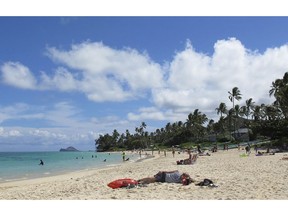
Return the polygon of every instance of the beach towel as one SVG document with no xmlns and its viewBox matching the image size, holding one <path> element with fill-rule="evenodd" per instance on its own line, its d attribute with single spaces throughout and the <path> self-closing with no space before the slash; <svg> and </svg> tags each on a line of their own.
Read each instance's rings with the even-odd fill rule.
<svg viewBox="0 0 288 216">
<path fill-rule="evenodd" d="M 125 179 L 118 179 L 111 182 L 107 184 L 107 186 L 114 189 L 119 188 L 126 187 L 130 188 L 135 186 L 138 185 L 138 181 L 133 179 L 127 178 L 123 178 Z"/>
</svg>

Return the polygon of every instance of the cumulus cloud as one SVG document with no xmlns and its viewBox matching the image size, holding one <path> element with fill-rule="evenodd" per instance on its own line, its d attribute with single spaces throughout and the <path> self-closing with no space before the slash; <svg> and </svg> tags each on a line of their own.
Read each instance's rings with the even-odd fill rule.
<svg viewBox="0 0 288 216">
<path fill-rule="evenodd" d="M 76 79 L 74 74 L 70 72 L 65 68 L 61 67 L 59 67 L 55 72 L 54 76 L 51 77 L 49 76 L 44 72 L 41 73 L 41 85 L 39 85 L 39 89 L 44 89 L 42 90 L 49 89 L 57 89 L 61 91 L 75 91 L 79 89 L 79 81 Z"/>
<path fill-rule="evenodd" d="M 9 85 L 20 88 L 25 89 L 35 89 L 36 87 L 36 80 L 31 72 L 27 67 L 22 64 L 18 62 L 5 62 L 1 67 L 2 74 L 2 78 L 3 82 Z"/>
<path fill-rule="evenodd" d="M 195 109 L 199 109 L 203 112 L 215 113 L 215 109 L 221 102 L 225 102 L 229 106 L 228 93 L 233 87 L 237 86 L 240 90 L 243 96 L 242 104 L 251 97 L 258 103 L 268 103 L 272 101 L 268 94 L 272 81 L 278 78 L 282 78 L 288 67 L 288 45 L 284 45 L 278 48 L 269 48 L 262 54 L 256 51 L 249 50 L 238 40 L 234 38 L 217 41 L 214 46 L 214 52 L 212 56 L 195 51 L 189 41 L 185 49 L 175 54 L 173 59 L 170 64 L 168 71 L 168 78 L 166 88 L 153 89 L 152 94 L 155 106 L 164 109 L 171 109 L 176 113 L 178 109 L 186 112 L 189 108 L 191 113 Z M 143 115 L 139 113 L 139 116 Z"/>
<path fill-rule="evenodd" d="M 73 45 L 70 51 L 60 50 L 53 47 L 48 48 L 47 55 L 56 62 L 65 66 L 74 71 L 80 71 L 81 75 L 78 80 L 78 86 L 76 87 L 76 83 L 74 79 L 70 79 L 74 86 L 86 94 L 89 99 L 95 101 L 122 101 L 139 97 L 148 90 L 152 88 L 157 88 L 163 86 L 163 72 L 160 65 L 152 61 L 147 54 L 139 52 L 130 48 L 119 49 L 121 50 L 114 49 L 97 42 L 93 43 L 89 42 L 83 42 L 85 43 Z M 49 80 L 47 75 L 45 80 Z"/>
<path fill-rule="evenodd" d="M 164 114 L 161 111 L 154 107 L 148 107 L 146 108 L 140 108 L 139 111 L 140 115 L 137 115 L 133 113 L 128 113 L 127 118 L 128 116 L 128 120 L 133 121 L 138 121 L 143 119 L 150 120 L 164 120 L 166 119 Z"/>
<path fill-rule="evenodd" d="M 47 48 L 47 56 L 60 65 L 53 73 L 42 71 L 40 77 L 34 77 L 29 68 L 17 62 L 7 62 L 1 67 L 2 75 L 2 79 L 5 83 L 19 88 L 45 90 L 52 89 L 62 91 L 79 91 L 84 93 L 88 99 L 98 102 L 109 101 L 125 101 L 145 96 L 150 93 L 150 89 L 162 87 L 164 83 L 163 78 L 164 74 L 160 65 L 152 61 L 146 53 L 140 53 L 136 50 L 130 48 L 116 49 L 111 48 L 101 43 L 84 42 L 84 43 L 72 45 L 71 50 L 60 50 L 54 47 Z"/>
</svg>

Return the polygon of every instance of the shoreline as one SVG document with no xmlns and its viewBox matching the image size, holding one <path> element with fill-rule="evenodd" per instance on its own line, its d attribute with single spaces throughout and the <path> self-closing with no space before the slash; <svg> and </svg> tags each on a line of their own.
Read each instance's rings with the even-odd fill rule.
<svg viewBox="0 0 288 216">
<path fill-rule="evenodd" d="M 228 151 L 221 150 L 208 156 L 199 156 L 195 164 L 191 165 L 177 165 L 176 161 L 180 159 L 184 159 L 188 157 L 187 153 L 176 153 L 174 158 L 169 151 L 166 157 L 162 154 L 154 153 L 153 157 L 151 156 L 137 162 L 128 162 L 115 166 L 98 169 L 84 170 L 58 176 L 48 177 L 38 179 L 4 183 L 0 183 L 0 199 L 3 200 L 105 200 L 288 200 L 288 169 L 288 161 L 280 160 L 286 153 L 276 153 L 275 155 L 263 156 L 257 157 L 253 152 L 247 157 L 240 157 L 246 151 L 233 149 Z M 150 184 L 145 187 L 111 189 L 106 185 L 111 181 L 122 178 L 131 178 L 137 180 L 141 178 L 152 176 L 159 171 L 171 171 L 178 170 L 181 172 L 186 172 L 197 182 L 201 181 L 206 178 L 210 179 L 219 187 L 215 188 L 203 187 L 197 186 L 193 183 L 187 186 L 179 184 L 167 183 L 156 183 Z"/>
<path fill-rule="evenodd" d="M 49 167 L 44 166 L 44 170 L 34 171 L 38 169 L 37 168 L 33 170 L 33 167 L 30 171 L 28 167 L 28 169 L 22 173 L 17 172 L 10 174 L 8 169 L 8 175 L 1 176 L 0 172 L 0 184 L 5 183 L 34 179 L 50 177 L 59 175 L 63 175 L 68 174 L 72 172 L 82 171 L 94 169 L 98 169 L 108 167 L 115 166 L 123 163 L 122 159 L 121 152 L 101 152 L 100 154 L 106 159 L 107 157 L 107 162 L 103 163 L 101 162 L 102 158 L 94 161 L 93 156 L 90 162 L 88 157 L 88 163 L 86 157 L 90 155 L 84 155 L 85 160 L 78 160 L 76 162 L 76 166 L 72 167 L 67 167 L 60 165 L 56 165 L 56 169 L 53 168 L 53 165 Z M 134 162 L 140 159 L 139 155 L 130 151 L 126 151 L 126 158 L 130 158 L 129 161 Z M 119 160 L 114 162 L 109 159 L 110 154 L 119 154 Z M 83 152 L 89 154 L 92 152 Z M 23 171 L 27 167 L 23 167 Z M 81 158 L 82 154 L 78 157 Z M 40 153 L 46 153 L 45 151 Z M 83 161 L 83 165 L 80 164 Z M 26 153 L 31 153 L 29 152 L 23 152 Z M 4 170 L 2 173 L 5 174 Z M 54 152 L 57 153 L 59 152 Z M 73 161 L 68 161 L 71 162 Z M 70 164 L 72 163 L 67 163 Z"/>
<path fill-rule="evenodd" d="M 103 167 L 88 168 L 79 170 L 71 171 L 61 171 L 59 174 L 58 172 L 50 175 L 39 177 L 35 177 L 24 179 L 24 178 L 12 180 L 4 181 L 0 181 L 0 190 L 2 186 L 7 186 L 22 185 L 38 183 L 54 181 L 61 178 L 66 179 L 72 178 L 76 176 L 82 177 L 90 173 L 92 173 L 92 174 L 96 171 L 107 170 L 112 169 L 115 167 L 125 165 L 125 163 L 135 163 L 154 158 L 155 156 L 150 155 L 146 156 L 142 156 L 142 158 L 139 158 L 134 161 L 128 161 L 124 163 L 112 164 L 106 165 Z M 133 155 L 130 153 L 126 153 L 131 155 Z M 109 152 L 107 153 L 111 153 L 113 152 Z"/>
</svg>

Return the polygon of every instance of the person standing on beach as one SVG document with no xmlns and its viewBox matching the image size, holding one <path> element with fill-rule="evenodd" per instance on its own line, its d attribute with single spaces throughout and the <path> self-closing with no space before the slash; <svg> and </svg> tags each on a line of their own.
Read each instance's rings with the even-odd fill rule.
<svg viewBox="0 0 288 216">
<path fill-rule="evenodd" d="M 122 158 L 124 162 L 125 160 L 125 152 L 123 151 L 122 154 Z"/>
<path fill-rule="evenodd" d="M 173 146 L 172 148 L 172 154 L 174 158 L 175 156 L 175 150 Z"/>
<path fill-rule="evenodd" d="M 255 154 L 256 153 L 258 152 L 258 148 L 257 145 L 254 145 Z"/>
<path fill-rule="evenodd" d="M 249 143 L 245 148 L 247 156 L 248 155 L 249 155 L 251 151 L 250 150 L 251 148 Z"/>
<path fill-rule="evenodd" d="M 197 150 L 199 154 L 202 153 L 201 147 L 198 143 L 197 148 Z"/>
<path fill-rule="evenodd" d="M 191 149 L 189 148 L 188 147 L 187 152 L 190 158 L 191 154 Z"/>
</svg>

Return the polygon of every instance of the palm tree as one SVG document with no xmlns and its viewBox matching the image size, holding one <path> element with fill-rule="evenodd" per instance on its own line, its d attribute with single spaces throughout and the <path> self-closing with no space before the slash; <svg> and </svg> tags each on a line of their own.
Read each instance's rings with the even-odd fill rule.
<svg viewBox="0 0 288 216">
<path fill-rule="evenodd" d="M 248 120 L 251 113 L 251 110 L 255 109 L 254 108 L 254 101 L 253 103 L 252 98 L 248 98 L 250 99 L 246 100 L 246 105 L 242 106 L 241 109 L 241 113 L 246 116 L 247 120 L 247 124 L 246 125 L 248 129 L 248 132 L 250 128 L 250 124 L 249 120 Z"/>
<path fill-rule="evenodd" d="M 234 134 L 235 136 L 236 129 L 237 127 L 238 135 L 239 137 L 239 129 L 238 122 L 239 116 L 242 116 L 242 114 L 240 106 L 237 104 L 236 106 L 235 104 L 234 111 L 235 116 L 234 123 Z"/>
<path fill-rule="evenodd" d="M 113 138 L 113 139 L 114 144 L 115 146 L 118 141 L 119 136 L 120 136 L 119 132 L 115 129 L 114 128 L 112 136 Z"/>
<path fill-rule="evenodd" d="M 221 132 L 222 134 L 224 139 L 225 137 L 225 122 L 224 117 L 220 117 L 219 122 L 218 120 L 217 128 L 220 134 Z"/>
<path fill-rule="evenodd" d="M 212 119 L 210 119 L 208 123 L 207 128 L 208 135 L 210 135 L 214 133 L 215 133 L 214 128 L 215 121 Z"/>
<path fill-rule="evenodd" d="M 219 105 L 219 107 L 214 110 L 216 110 L 218 115 L 219 115 L 220 112 L 220 117 L 223 117 L 221 116 L 227 112 L 227 107 L 225 103 L 223 102 L 222 101 Z"/>
<path fill-rule="evenodd" d="M 283 115 L 285 119 L 288 119 L 288 72 L 286 72 L 283 77 L 283 79 L 276 79 L 275 82 L 272 82 L 271 90 L 269 92 L 269 96 L 274 95 L 274 96 L 276 100 L 274 103 L 276 105 L 280 108 Z"/>
<path fill-rule="evenodd" d="M 234 87 L 231 92 L 229 91 L 228 90 L 229 96 L 230 101 L 233 103 L 233 110 L 234 108 L 235 99 L 239 101 L 240 100 L 242 99 L 240 91 L 238 88 L 239 87 Z"/>
<path fill-rule="evenodd" d="M 251 98 L 247 100 L 246 101 L 246 106 L 242 106 L 241 109 L 241 111 L 246 117 L 248 121 L 248 119 L 251 113 L 251 111 L 254 107 L 254 102 L 252 101 L 253 99 Z"/>
<path fill-rule="evenodd" d="M 229 95 L 229 99 L 233 104 L 233 108 L 232 108 L 235 113 L 235 100 L 239 100 L 238 101 L 242 99 L 240 91 L 238 88 L 239 87 L 234 87 L 231 92 L 229 91 L 228 90 Z M 236 130 L 236 118 L 234 118 L 234 134 Z"/>
<path fill-rule="evenodd" d="M 270 91 L 269 89 L 269 94 L 270 96 L 274 95 L 277 99 L 277 94 L 278 94 L 280 90 L 283 85 L 283 83 L 282 79 L 276 79 L 276 80 L 272 82 L 272 85 Z"/>
<path fill-rule="evenodd" d="M 196 133 L 196 138 L 199 139 L 199 136 L 202 135 L 203 135 L 203 127 L 202 125 L 206 123 L 208 120 L 207 116 L 199 111 L 199 109 L 195 109 L 193 113 L 194 114 L 190 113 L 188 116 L 188 118 L 185 124 L 186 124 L 186 127 L 193 132 Z"/>
<path fill-rule="evenodd" d="M 139 129 L 138 130 L 139 134 L 140 132 L 140 140 L 141 146 L 147 148 L 147 142 L 145 142 L 145 138 L 146 138 L 144 129 L 146 129 L 146 125 L 147 126 L 145 122 L 142 122 Z"/>
<path fill-rule="evenodd" d="M 261 106 L 257 105 L 253 108 L 252 117 L 256 122 L 260 120 L 262 116 L 262 111 Z"/>
<path fill-rule="evenodd" d="M 171 124 L 172 123 L 168 122 L 165 127 L 166 133 L 169 134 L 172 128 Z"/>
<path fill-rule="evenodd" d="M 235 131 L 235 120 L 234 115 L 235 111 L 234 108 L 232 108 L 228 110 L 227 116 L 229 123 L 230 138 L 231 141 L 232 139 L 232 121 L 234 118 L 234 133 Z"/>
</svg>

